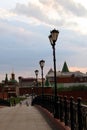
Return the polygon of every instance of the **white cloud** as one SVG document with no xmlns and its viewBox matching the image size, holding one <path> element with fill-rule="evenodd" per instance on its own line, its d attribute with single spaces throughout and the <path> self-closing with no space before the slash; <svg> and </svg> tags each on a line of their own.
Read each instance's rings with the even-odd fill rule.
<svg viewBox="0 0 87 130">
<path fill-rule="evenodd" d="M 87 18 L 87 13 L 86 12 L 87 10 L 86 9 L 82 4 L 74 2 L 73 0 L 68 0 L 68 3 L 67 0 L 64 0 L 60 1 L 62 0 L 57 0 L 56 5 L 58 5 L 59 4 L 65 12 L 69 14 L 70 13 L 71 13 L 79 17 L 81 16 L 82 17 L 86 16 Z"/>
<path fill-rule="evenodd" d="M 12 17 L 15 17 L 17 15 L 15 14 L 12 12 L 11 12 L 8 10 L 1 8 L 0 9 L 0 18 L 4 19 L 8 19 Z M 2 14 L 3 14 L 3 15 L 2 16 Z"/>
<path fill-rule="evenodd" d="M 86 27 L 87 16 L 86 14 L 87 10 L 84 6 L 71 0 L 68 0 L 68 3 L 67 0 L 56 0 L 58 1 L 54 0 L 55 1 L 51 0 L 46 1 L 40 0 L 36 1 L 38 2 L 30 2 L 27 4 L 26 5 L 24 4 L 17 3 L 15 9 L 11 10 L 18 16 L 16 17 L 26 16 L 27 21 L 30 21 L 30 23 L 36 25 L 40 25 L 44 24 L 52 27 L 52 26 L 71 29 L 78 32 L 86 34 L 87 32 L 87 25 Z M 84 27 L 83 24 L 85 22 Z M 82 23 L 81 20 L 82 21 L 84 22 Z"/>
</svg>

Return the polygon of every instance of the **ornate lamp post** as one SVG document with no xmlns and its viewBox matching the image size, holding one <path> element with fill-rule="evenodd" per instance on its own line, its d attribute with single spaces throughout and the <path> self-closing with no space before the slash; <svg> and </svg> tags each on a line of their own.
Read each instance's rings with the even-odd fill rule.
<svg viewBox="0 0 87 130">
<path fill-rule="evenodd" d="M 38 94 L 38 75 L 39 71 L 37 70 L 35 70 L 36 79 L 36 83 L 37 91 L 37 96 Z"/>
<path fill-rule="evenodd" d="M 51 31 L 49 37 L 50 42 L 52 46 L 53 51 L 53 55 L 54 69 L 54 86 L 55 90 L 54 95 L 54 117 L 56 117 L 57 110 L 56 112 L 57 108 L 57 89 L 56 76 L 56 62 L 55 49 L 56 42 L 58 37 L 59 31 L 54 29 L 54 30 Z"/>
<path fill-rule="evenodd" d="M 44 89 L 43 86 L 44 88 L 43 79 L 43 69 L 45 62 L 44 60 L 40 60 L 39 64 L 40 64 L 41 69 L 42 81 L 42 97 L 44 94 Z"/>
</svg>

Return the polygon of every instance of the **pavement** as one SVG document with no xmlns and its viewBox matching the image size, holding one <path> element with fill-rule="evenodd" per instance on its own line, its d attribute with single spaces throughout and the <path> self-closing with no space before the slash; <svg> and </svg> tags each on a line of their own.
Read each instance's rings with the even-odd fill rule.
<svg viewBox="0 0 87 130">
<path fill-rule="evenodd" d="M 51 128 L 51 127 L 45 119 L 38 109 L 35 109 L 37 108 L 33 106 L 32 107 L 30 102 L 29 99 L 25 100 L 27 101 L 22 102 L 22 105 L 19 104 L 15 106 L 9 107 L 0 108 L 0 130 L 53 130 L 53 128 Z M 30 103 L 28 104 L 29 106 L 26 105 L 26 102 Z"/>
<path fill-rule="evenodd" d="M 26 99 L 28 100 L 23 101 L 21 105 L 19 104 L 15 106 L 7 107 L 0 108 L 0 130 L 62 130 L 64 129 L 60 129 L 54 125 L 53 121 L 50 118 L 50 116 L 48 116 L 49 114 L 48 115 L 43 113 L 45 113 L 45 111 L 42 111 L 40 107 L 39 108 L 34 106 L 31 106 L 31 98 Z"/>
</svg>

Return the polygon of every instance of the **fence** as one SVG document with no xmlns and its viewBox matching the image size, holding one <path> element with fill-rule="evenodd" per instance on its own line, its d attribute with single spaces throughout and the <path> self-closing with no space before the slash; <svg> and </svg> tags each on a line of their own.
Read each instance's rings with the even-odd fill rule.
<svg viewBox="0 0 87 130">
<path fill-rule="evenodd" d="M 10 102 L 9 102 L 6 100 L 0 99 L 0 105 L 3 106 L 10 106 Z"/>
<path fill-rule="evenodd" d="M 57 99 L 56 108 L 55 110 L 54 103 L 54 96 L 50 95 L 38 95 L 40 96 L 36 96 L 33 100 L 32 102 L 33 106 L 35 104 L 40 105 L 45 108 L 52 113 L 53 113 L 53 116 L 55 112 L 56 114 L 56 118 L 60 120 L 60 121 L 65 123 L 65 125 L 70 127 L 71 129 L 72 130 L 87 130 L 87 106 L 82 104 L 81 99 L 82 98 L 78 98 L 76 103 L 76 100 L 75 102 L 72 96 L 69 101 L 68 99 L 67 101 L 67 97 L 57 96 Z"/>
</svg>

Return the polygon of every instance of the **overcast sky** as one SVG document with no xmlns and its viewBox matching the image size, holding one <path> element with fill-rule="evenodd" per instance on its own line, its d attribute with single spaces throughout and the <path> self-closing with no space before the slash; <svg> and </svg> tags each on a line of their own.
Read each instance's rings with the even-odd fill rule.
<svg viewBox="0 0 87 130">
<path fill-rule="evenodd" d="M 16 79 L 18 76 L 29 77 L 35 76 L 34 70 L 38 69 L 39 71 L 39 76 L 41 75 L 40 70 L 39 61 L 43 59 L 44 61 L 45 59 L 44 76 L 45 76 L 49 69 L 53 67 L 53 63 L 52 48 L 49 41 L 48 37 L 50 33 L 51 30 L 55 29 L 59 30 L 59 35 L 58 39 L 56 43 L 56 61 L 57 71 L 62 70 L 62 68 L 64 61 L 66 61 L 68 65 L 70 71 L 80 71 L 86 73 L 87 71 L 87 60 L 86 62 L 87 54 L 87 0 L 31 0 L 0 0 L 0 81 L 4 78 L 6 73 L 7 73 L 10 79 L 10 75 L 13 71 L 16 75 Z"/>
</svg>

